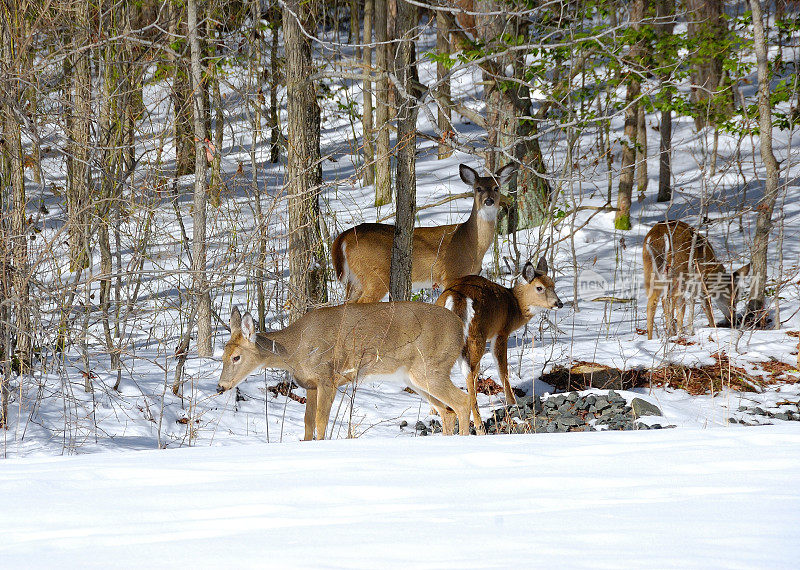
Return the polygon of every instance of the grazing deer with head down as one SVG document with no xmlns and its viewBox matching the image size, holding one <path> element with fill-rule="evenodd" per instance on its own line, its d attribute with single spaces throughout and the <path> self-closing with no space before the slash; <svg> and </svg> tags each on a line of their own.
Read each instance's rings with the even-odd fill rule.
<svg viewBox="0 0 800 570">
<path fill-rule="evenodd" d="M 242 317 L 237 308 L 233 309 L 230 321 L 231 337 L 224 349 L 222 370 L 218 385 L 218 393 L 230 390 L 254 371 L 261 368 L 275 368 L 290 371 L 299 385 L 307 390 L 304 440 L 324 439 L 332 405 L 339 386 L 367 379 L 395 380 L 405 384 L 430 402 L 442 417 L 443 431 L 448 435 L 455 430 L 454 410 L 459 422 L 459 434 L 469 434 L 469 397 L 450 380 L 451 369 L 461 355 L 464 340 L 463 324 L 453 313 L 435 305 L 413 302 L 394 302 L 326 307 L 310 311 L 289 326 L 279 331 L 256 333 L 252 316 L 248 312 Z"/>
<path fill-rule="evenodd" d="M 459 169 L 462 180 L 474 189 L 473 209 L 469 217 L 464 223 L 429 227 L 418 227 L 413 230 L 412 265 L 412 281 L 415 288 L 436 284 L 445 287 L 456 278 L 480 272 L 483 258 L 494 238 L 499 205 L 502 196 L 500 188 L 516 170 L 516 165 L 510 164 L 500 169 L 492 176 L 480 177 L 474 169 L 462 164 Z M 393 225 L 374 223 L 364 223 L 344 231 L 334 241 L 331 253 L 337 279 L 345 284 L 347 301 L 363 303 L 380 301 L 389 291 L 391 252 L 395 230 Z"/>
<path fill-rule="evenodd" d="M 717 261 L 710 243 L 686 223 L 679 221 L 658 222 L 645 236 L 643 247 L 644 286 L 648 296 L 647 309 L 647 339 L 652 339 L 656 304 L 661 297 L 669 336 L 682 333 L 687 298 L 692 305 L 699 298 L 711 327 L 715 326 L 712 305 L 712 299 L 723 313 L 725 320 L 717 326 L 731 326 L 736 324 L 735 305 L 739 294 L 740 283 L 750 272 L 750 263 L 732 273 L 727 273 L 722 265 Z M 677 332 L 674 326 L 677 315 Z"/>
<path fill-rule="evenodd" d="M 482 423 L 477 404 L 476 387 L 480 361 L 485 351 L 487 339 L 491 342 L 491 349 L 499 370 L 507 403 L 515 404 L 516 400 L 508 379 L 507 344 L 509 335 L 526 324 L 538 309 L 562 308 L 563 304 L 556 293 L 554 281 L 547 275 L 548 269 L 546 259 L 542 256 L 536 268 L 529 261 L 524 267 L 522 273 L 523 281 L 518 282 L 513 288 L 508 288 L 476 275 L 461 277 L 450 284 L 437 299 L 436 304 L 451 310 L 463 321 L 464 330 L 467 337 L 463 351 L 463 359 L 468 367 L 467 386 L 476 429 L 482 433 Z"/>
</svg>

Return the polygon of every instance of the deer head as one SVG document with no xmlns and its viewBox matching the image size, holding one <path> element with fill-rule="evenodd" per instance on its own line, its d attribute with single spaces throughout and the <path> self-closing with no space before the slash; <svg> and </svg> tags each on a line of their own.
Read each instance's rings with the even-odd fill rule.
<svg viewBox="0 0 800 570">
<path fill-rule="evenodd" d="M 514 290 L 522 312 L 529 318 L 533 315 L 535 308 L 551 309 L 564 307 L 555 290 L 555 283 L 548 275 L 548 263 L 543 255 L 535 268 L 529 260 L 523 267 L 522 276 L 526 283 L 517 285 Z"/>
<path fill-rule="evenodd" d="M 222 359 L 223 367 L 218 384 L 218 393 L 232 389 L 256 369 L 262 367 L 272 367 L 281 368 L 286 351 L 281 345 L 263 335 L 257 335 L 253 318 L 248 311 L 242 318 L 238 308 L 234 307 L 231 314 L 230 321 L 231 337 L 225 346 Z"/>
</svg>

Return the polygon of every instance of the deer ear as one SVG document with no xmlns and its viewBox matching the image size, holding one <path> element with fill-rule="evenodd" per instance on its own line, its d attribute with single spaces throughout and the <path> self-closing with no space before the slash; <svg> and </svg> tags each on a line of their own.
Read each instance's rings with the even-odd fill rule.
<svg viewBox="0 0 800 570">
<path fill-rule="evenodd" d="M 526 282 L 530 283 L 537 277 L 537 273 L 533 265 L 528 261 L 523 268 L 522 275 Z"/>
<path fill-rule="evenodd" d="M 255 344 L 256 336 L 255 326 L 253 318 L 249 312 L 242 317 L 241 326 L 241 332 L 244 338 L 250 342 Z"/>
<path fill-rule="evenodd" d="M 459 173 L 461 178 L 464 183 L 470 186 L 474 186 L 477 179 L 478 175 L 476 171 L 470 167 L 464 164 L 459 164 Z"/>
<path fill-rule="evenodd" d="M 241 332 L 241 328 L 242 320 L 238 307 L 233 307 L 230 318 L 229 324 L 231 333 Z"/>
<path fill-rule="evenodd" d="M 495 176 L 498 182 L 498 186 L 502 186 L 508 182 L 517 169 L 517 165 L 513 162 L 508 164 L 496 171 Z"/>
<path fill-rule="evenodd" d="M 738 278 L 743 278 L 750 274 L 751 264 L 749 263 L 739 269 L 735 272 L 735 276 Z"/>
<path fill-rule="evenodd" d="M 536 270 L 537 275 L 547 275 L 548 271 L 548 265 L 545 257 L 543 255 L 539 261 L 537 265 Z"/>
</svg>

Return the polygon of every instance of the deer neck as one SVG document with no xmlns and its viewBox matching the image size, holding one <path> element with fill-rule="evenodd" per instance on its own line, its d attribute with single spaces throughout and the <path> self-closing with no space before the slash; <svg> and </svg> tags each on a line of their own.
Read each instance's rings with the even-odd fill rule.
<svg viewBox="0 0 800 570">
<path fill-rule="evenodd" d="M 456 234 L 461 244 L 471 244 L 482 256 L 492 243 L 494 239 L 497 215 L 497 208 L 480 208 L 474 204 L 469 218 L 458 227 Z"/>
<path fill-rule="evenodd" d="M 525 306 L 525 290 L 526 284 L 522 283 L 516 283 L 510 291 L 514 300 L 515 310 L 511 317 L 513 328 L 512 330 L 516 330 L 528 322 L 533 315 L 534 310 L 530 307 Z"/>
</svg>

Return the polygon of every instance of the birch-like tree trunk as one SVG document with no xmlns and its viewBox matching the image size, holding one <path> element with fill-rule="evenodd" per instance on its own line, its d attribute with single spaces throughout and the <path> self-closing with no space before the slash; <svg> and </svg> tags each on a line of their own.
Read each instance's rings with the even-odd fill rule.
<svg viewBox="0 0 800 570">
<path fill-rule="evenodd" d="M 661 86 L 663 94 L 663 107 L 660 113 L 660 125 L 659 132 L 660 136 L 659 157 L 659 177 L 657 202 L 667 202 L 671 200 L 671 179 L 672 175 L 671 164 L 672 119 L 670 86 L 665 85 L 669 78 L 668 74 L 661 72 Z M 659 36 L 663 37 L 672 36 L 675 20 L 675 0 L 658 0 L 656 4 L 656 14 L 658 22 L 656 26 Z M 658 54 L 655 54 L 657 62 L 662 61 Z"/>
<path fill-rule="evenodd" d="M 451 94 L 450 81 L 444 79 L 448 71 L 445 65 L 441 62 L 437 62 L 437 82 L 439 82 L 439 95 L 442 100 L 447 103 L 448 106 L 438 105 L 438 114 L 437 121 L 439 129 L 443 133 L 448 133 L 452 131 L 450 103 Z M 450 44 L 448 26 L 449 19 L 445 13 L 441 11 L 436 11 L 437 39 L 437 55 L 450 54 Z M 438 145 L 438 159 L 445 159 L 452 155 L 452 149 L 443 136 Z"/>
<path fill-rule="evenodd" d="M 772 128 L 770 96 L 770 78 L 767 39 L 765 34 L 761 4 L 758 0 L 749 0 L 753 16 L 754 38 L 754 48 L 757 62 L 760 150 L 762 160 L 766 169 L 766 181 L 764 195 L 757 208 L 756 229 L 752 249 L 750 298 L 748 304 L 748 313 L 755 322 L 763 324 L 768 261 L 767 256 L 774 208 L 778 193 L 779 179 L 779 166 L 773 152 L 772 143 Z"/>
<path fill-rule="evenodd" d="M 387 0 L 374 0 L 374 23 L 376 47 L 375 46 L 377 79 L 375 83 L 375 95 L 376 99 L 375 114 L 375 130 L 376 134 L 375 155 L 375 205 L 379 206 L 391 203 L 392 199 L 391 174 L 391 157 L 389 127 L 389 84 L 387 75 L 389 70 L 389 54 L 387 22 L 388 6 Z"/>
<path fill-rule="evenodd" d="M 372 50 L 371 44 L 373 28 L 375 0 L 364 0 L 363 38 L 362 61 L 364 66 L 362 132 L 364 162 L 363 175 L 363 185 L 372 185 L 375 181 L 375 161 L 373 117 Z"/>
<path fill-rule="evenodd" d="M 195 143 L 195 178 L 193 208 L 192 257 L 193 290 L 194 300 L 197 305 L 197 349 L 199 357 L 211 357 L 213 353 L 211 334 L 211 303 L 206 271 L 207 250 L 206 245 L 206 215 L 208 192 L 206 177 L 206 155 L 204 147 L 207 138 L 205 117 L 203 74 L 201 45 L 199 33 L 198 10 L 198 0 L 188 0 L 187 5 L 188 35 L 191 57 L 191 68 L 193 103 L 193 119 Z"/>
<path fill-rule="evenodd" d="M 296 319 L 315 305 L 327 302 L 326 273 L 326 257 L 320 230 L 319 196 L 322 184 L 322 173 L 320 161 L 320 110 L 316 97 L 316 89 L 312 78 L 314 73 L 310 39 L 302 32 L 316 30 L 313 20 L 312 6 L 302 0 L 287 0 L 283 12 L 284 39 L 286 50 L 287 122 L 288 157 L 286 172 L 286 185 L 289 202 L 289 254 L 290 282 L 289 301 L 292 318 Z"/>
</svg>

